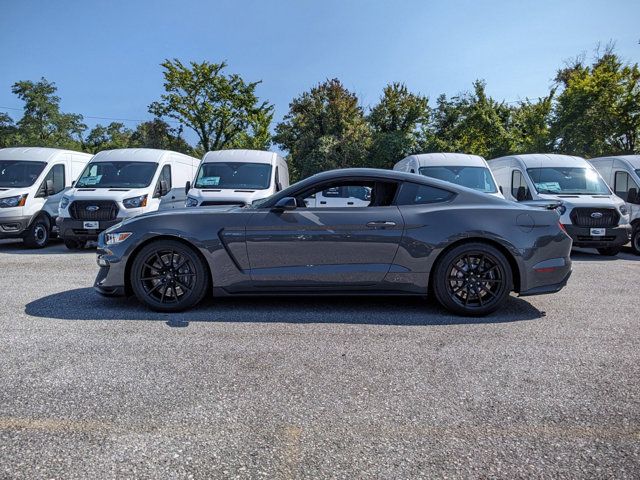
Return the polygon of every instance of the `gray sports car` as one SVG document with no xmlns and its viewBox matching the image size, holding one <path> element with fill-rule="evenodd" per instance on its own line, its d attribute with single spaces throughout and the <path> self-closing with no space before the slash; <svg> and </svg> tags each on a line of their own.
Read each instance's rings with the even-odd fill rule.
<svg viewBox="0 0 640 480">
<path fill-rule="evenodd" d="M 462 315 L 485 315 L 497 309 L 512 290 L 523 296 L 557 292 L 566 284 L 571 272 L 571 240 L 561 226 L 553 204 L 522 205 L 436 179 L 402 172 L 371 169 L 341 169 L 318 174 L 289 187 L 268 198 L 243 207 L 225 206 L 183 209 L 147 214 L 127 220 L 103 232 L 99 237 L 98 263 L 101 267 L 94 286 L 103 295 L 133 294 L 151 309 L 162 311 L 180 311 L 195 306 L 207 293 L 215 296 L 323 294 L 332 295 L 424 295 L 431 292 L 445 308 Z"/>
</svg>

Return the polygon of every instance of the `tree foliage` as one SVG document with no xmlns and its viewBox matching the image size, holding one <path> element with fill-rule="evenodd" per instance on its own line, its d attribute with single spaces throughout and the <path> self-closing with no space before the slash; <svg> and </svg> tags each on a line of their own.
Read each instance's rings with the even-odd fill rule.
<svg viewBox="0 0 640 480">
<path fill-rule="evenodd" d="M 266 149 L 270 143 L 268 132 L 272 117 L 273 106 L 259 100 L 255 93 L 256 87 L 260 82 L 246 82 L 237 74 L 224 74 L 227 63 L 193 62 L 186 65 L 177 59 L 164 61 L 161 65 L 163 69 L 165 94 L 161 95 L 161 99 L 151 104 L 148 110 L 155 116 L 173 118 L 190 128 L 197 134 L 201 149 L 205 151 L 241 146 L 256 145 Z"/>
<path fill-rule="evenodd" d="M 347 90 L 338 79 L 330 79 L 320 84 L 296 98 L 290 104 L 290 108 L 283 121 L 276 128 L 275 142 L 290 153 L 291 170 L 298 179 L 329 169 L 360 166 L 365 166 L 371 140 L 371 131 L 355 94 Z"/>
</svg>

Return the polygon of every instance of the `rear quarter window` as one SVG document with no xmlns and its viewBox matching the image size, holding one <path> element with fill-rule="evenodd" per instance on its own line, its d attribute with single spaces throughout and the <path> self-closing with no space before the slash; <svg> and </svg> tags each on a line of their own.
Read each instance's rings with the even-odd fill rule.
<svg viewBox="0 0 640 480">
<path fill-rule="evenodd" d="M 402 184 L 395 203 L 398 205 L 416 205 L 438 203 L 445 202 L 450 200 L 456 195 L 453 192 L 435 187 L 407 182 Z"/>
</svg>

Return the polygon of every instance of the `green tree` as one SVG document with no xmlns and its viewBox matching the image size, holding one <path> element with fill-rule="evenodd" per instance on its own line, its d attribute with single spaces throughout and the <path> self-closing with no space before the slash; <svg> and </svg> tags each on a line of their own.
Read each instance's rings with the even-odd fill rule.
<svg viewBox="0 0 640 480">
<path fill-rule="evenodd" d="M 12 146 L 17 129 L 12 118 L 6 113 L 0 112 L 0 148 Z"/>
<path fill-rule="evenodd" d="M 168 123 L 160 119 L 156 119 L 139 124 L 136 129 L 131 135 L 129 143 L 130 147 L 149 148 L 171 150 L 187 154 L 193 154 L 193 150 L 189 144 L 182 138 L 182 125 L 178 128 L 171 127 Z"/>
<path fill-rule="evenodd" d="M 80 114 L 62 113 L 60 109 L 60 99 L 56 94 L 57 88 L 53 82 L 49 82 L 44 78 L 37 82 L 27 81 L 16 82 L 12 87 L 12 92 L 18 96 L 24 103 L 24 110 L 22 118 L 17 122 L 17 130 L 13 138 L 13 144 L 19 146 L 38 146 L 79 149 L 81 145 L 81 136 L 86 127 L 82 122 L 83 118 Z"/>
<path fill-rule="evenodd" d="M 511 118 L 508 130 L 511 139 L 512 153 L 527 153 L 548 152 L 553 148 L 550 127 L 551 115 L 553 104 L 554 90 L 547 96 L 539 99 L 535 102 L 527 99 L 518 103 L 519 104 L 511 109 Z"/>
<path fill-rule="evenodd" d="M 419 138 L 420 128 L 428 122 L 430 114 L 427 97 L 411 93 L 403 83 L 392 83 L 385 87 L 379 103 L 373 107 L 369 115 L 368 120 L 372 130 L 372 141 L 369 165 L 381 168 L 392 168 L 396 162 L 419 149 Z"/>
<path fill-rule="evenodd" d="M 433 111 L 430 124 L 423 131 L 422 151 L 461 152 L 479 155 L 490 159 L 512 152 L 511 138 L 508 132 L 511 112 L 508 106 L 503 102 L 497 102 L 485 93 L 485 82 L 479 80 L 473 83 L 473 92 L 466 92 L 449 100 L 443 94 L 438 98 L 436 107 Z"/>
<path fill-rule="evenodd" d="M 614 51 L 611 45 L 602 52 L 596 51 L 596 58 L 591 65 L 586 65 L 582 58 L 576 59 L 573 63 L 558 71 L 556 81 L 561 89 L 553 112 L 552 133 L 558 151 L 589 157 L 613 154 L 622 154 L 637 153 L 640 149 L 640 71 L 637 64 L 625 64 Z"/>
<path fill-rule="evenodd" d="M 320 84 L 296 98 L 290 103 L 289 110 L 282 122 L 277 125 L 274 140 L 279 146 L 289 152 L 292 172 L 295 179 L 300 179 L 328 169 L 365 166 L 371 141 L 371 133 L 362 109 L 359 105 L 356 95 L 348 91 L 337 78 Z"/>
<path fill-rule="evenodd" d="M 126 148 L 130 146 L 132 134 L 132 130 L 125 127 L 123 123 L 113 122 L 106 126 L 98 124 L 90 131 L 84 143 L 84 149 L 94 154 L 100 151 L 113 149 Z"/>
<path fill-rule="evenodd" d="M 224 74 L 227 63 L 191 62 L 188 66 L 176 59 L 162 62 L 165 92 L 159 101 L 153 102 L 149 107 L 149 112 L 158 117 L 169 117 L 175 119 L 195 131 L 199 139 L 200 146 L 204 151 L 228 148 L 241 144 L 245 146 L 254 142 L 266 149 L 270 142 L 263 136 L 270 122 L 273 106 L 259 100 L 255 93 L 256 87 L 260 82 L 246 82 L 237 74 Z"/>
</svg>

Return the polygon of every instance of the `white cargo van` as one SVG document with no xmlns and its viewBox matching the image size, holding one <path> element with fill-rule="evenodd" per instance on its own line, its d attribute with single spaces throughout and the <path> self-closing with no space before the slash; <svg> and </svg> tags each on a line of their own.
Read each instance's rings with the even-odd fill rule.
<svg viewBox="0 0 640 480">
<path fill-rule="evenodd" d="M 568 234 L 572 237 L 574 246 L 590 248 L 596 248 L 602 255 L 615 256 L 629 240 L 631 229 L 628 210 L 624 202 L 613 193 L 595 169 L 584 158 L 573 156 L 550 154 L 527 154 L 506 156 L 489 161 L 489 165 L 506 198 L 516 201 L 541 200 L 559 200 L 564 203 L 559 207 L 560 219 Z"/>
<path fill-rule="evenodd" d="M 633 249 L 636 254 L 640 255 L 640 155 L 626 155 L 624 156 L 616 156 L 595 158 L 590 161 L 618 197 L 625 201 L 630 217 L 630 222 L 633 228 L 632 232 L 631 243 Z"/>
<path fill-rule="evenodd" d="M 497 188 L 495 180 L 485 159 L 481 156 L 458 153 L 429 153 L 411 155 L 398 162 L 393 168 L 393 170 L 419 174 L 453 183 L 503 198 L 503 196 Z"/>
<path fill-rule="evenodd" d="M 222 150 L 205 153 L 193 183 L 188 185 L 187 207 L 223 205 L 250 205 L 253 201 L 265 198 L 289 186 L 289 174 L 286 160 L 281 156 L 273 152 L 253 150 Z"/>
<path fill-rule="evenodd" d="M 98 152 L 85 167 L 74 188 L 64 194 L 60 201 L 57 223 L 60 235 L 69 249 L 81 248 L 89 241 L 96 240 L 100 232 L 118 223 L 124 219 L 152 211 L 184 207 L 186 183 L 193 177 L 200 160 L 189 156 L 171 151 L 151 149 L 117 149 Z"/>
<path fill-rule="evenodd" d="M 58 214 L 58 206 L 61 196 L 72 184 L 89 161 L 93 155 L 74 151 L 49 148 L 8 148 L 0 149 L 0 239 L 9 238 L 22 238 L 28 248 L 41 248 L 46 246 L 51 236 L 55 234 L 55 220 Z"/>
</svg>

